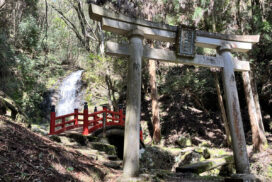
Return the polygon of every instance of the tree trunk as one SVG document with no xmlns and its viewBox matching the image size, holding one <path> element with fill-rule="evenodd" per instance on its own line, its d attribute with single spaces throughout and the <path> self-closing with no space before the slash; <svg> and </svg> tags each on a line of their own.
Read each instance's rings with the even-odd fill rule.
<svg viewBox="0 0 272 182">
<path fill-rule="evenodd" d="M 115 97 L 115 89 L 110 76 L 108 72 L 107 73 L 105 77 L 105 79 L 108 89 L 108 100 L 110 107 L 113 107 L 113 110 L 118 110 L 118 105 L 117 101 Z"/>
<path fill-rule="evenodd" d="M 250 71 L 250 79 L 252 87 L 253 96 L 256 108 L 258 119 L 259 126 L 263 133 L 265 133 L 265 131 L 262 118 L 261 108 L 260 106 L 258 93 L 256 83 L 254 77 L 253 71 Z"/>
<path fill-rule="evenodd" d="M 159 114 L 158 97 L 156 81 L 156 61 L 151 59 L 150 58 L 148 66 L 149 72 L 149 82 L 151 90 L 152 109 L 152 116 L 153 134 L 153 141 L 156 145 L 157 144 L 160 142 L 161 136 L 160 119 Z M 151 43 L 151 48 L 154 48 L 153 43 Z"/>
<path fill-rule="evenodd" d="M 158 96 L 156 82 L 156 61 L 150 59 L 149 62 L 149 71 L 150 81 L 149 79 L 151 91 L 152 109 L 152 115 L 153 133 L 153 142 L 157 144 L 158 143 L 160 142 L 161 136 L 160 122 L 159 113 L 158 100 Z"/>
<path fill-rule="evenodd" d="M 262 151 L 263 149 L 263 144 L 264 146 L 267 142 L 264 131 L 263 132 L 259 124 L 259 119 L 256 108 L 251 87 L 250 79 L 249 74 L 248 72 L 243 72 L 242 74 L 244 89 L 246 100 L 248 105 L 248 109 L 250 120 L 251 127 L 252 131 L 252 137 L 253 147 L 254 151 Z"/>
<path fill-rule="evenodd" d="M 223 121 L 226 134 L 227 144 L 229 146 L 231 146 L 231 139 L 229 127 L 228 123 L 225 109 L 223 99 L 221 94 L 220 83 L 219 85 L 218 74 L 215 72 L 213 72 L 214 76 L 216 89 L 218 97 L 218 102 L 220 107 L 221 115 Z"/>
<path fill-rule="evenodd" d="M 44 65 L 47 66 L 47 62 L 48 50 L 47 39 L 48 41 L 48 5 L 47 0 L 45 0 L 45 46 L 44 50 L 45 54 Z"/>
</svg>

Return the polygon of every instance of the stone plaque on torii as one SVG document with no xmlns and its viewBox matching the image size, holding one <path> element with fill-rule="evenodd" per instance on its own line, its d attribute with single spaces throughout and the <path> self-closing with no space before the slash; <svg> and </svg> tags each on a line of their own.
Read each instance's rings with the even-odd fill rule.
<svg viewBox="0 0 272 182">
<path fill-rule="evenodd" d="M 121 44 L 110 42 L 106 42 L 106 53 L 112 55 L 129 57 L 128 70 L 127 95 L 126 117 L 125 122 L 124 157 L 124 167 L 123 172 L 125 177 L 134 177 L 138 175 L 139 171 L 139 130 L 141 99 L 141 75 L 142 59 L 144 58 L 190 65 L 194 65 L 208 67 L 223 68 L 223 84 L 226 95 L 228 120 L 232 139 L 232 145 L 237 173 L 242 174 L 250 174 L 249 164 L 243 127 L 237 90 L 234 71 L 246 72 L 250 71 L 250 66 L 248 61 L 241 61 L 232 57 L 231 51 L 240 52 L 246 52 L 250 50 L 255 43 L 259 42 L 259 35 L 226 35 L 222 34 L 205 32 L 198 30 L 194 30 L 193 34 L 190 29 L 180 29 L 176 26 L 172 26 L 165 24 L 152 22 L 144 20 L 131 18 L 121 14 L 117 14 L 109 10 L 104 9 L 94 4 L 90 4 L 89 9 L 90 18 L 101 22 L 103 30 L 112 32 L 120 35 L 127 36 L 130 42 L 129 44 Z M 160 49 L 150 48 L 143 45 L 143 38 L 148 39 L 162 41 L 180 44 L 177 52 L 164 49 Z M 194 54 L 194 46 L 217 49 L 218 55 L 215 57 Z M 183 40 L 176 38 L 180 36 Z M 176 35 L 182 33 L 182 35 Z"/>
</svg>

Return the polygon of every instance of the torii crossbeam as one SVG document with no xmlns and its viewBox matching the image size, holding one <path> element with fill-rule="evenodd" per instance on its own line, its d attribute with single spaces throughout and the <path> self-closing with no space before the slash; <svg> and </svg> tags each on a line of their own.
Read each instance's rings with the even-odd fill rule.
<svg viewBox="0 0 272 182">
<path fill-rule="evenodd" d="M 156 23 L 144 20 L 131 18 L 121 14 L 117 14 L 109 10 L 104 9 L 94 4 L 90 4 L 89 9 L 90 18 L 101 22 L 102 29 L 128 37 L 130 42 L 129 45 L 119 44 L 112 42 L 107 42 L 106 47 L 106 54 L 129 57 L 127 91 L 127 100 L 125 126 L 124 157 L 124 169 L 123 176 L 128 177 L 134 177 L 138 175 L 139 171 L 139 128 L 141 100 L 141 67 L 143 58 L 193 65 L 208 67 L 215 67 L 223 69 L 223 82 L 226 95 L 228 120 L 230 128 L 236 169 L 237 173 L 242 174 L 250 174 L 249 164 L 243 127 L 237 90 L 234 71 L 239 71 L 248 72 L 250 68 L 249 62 L 241 61 L 232 57 L 231 51 L 242 52 L 246 52 L 250 50 L 253 44 L 259 42 L 259 35 L 226 35 L 222 34 L 205 32 L 198 30 L 195 31 L 195 40 L 193 46 L 217 49 L 219 55 L 215 57 L 210 56 L 196 55 L 188 57 L 177 56 L 176 52 L 164 49 L 156 49 L 143 46 L 143 38 L 154 40 L 170 42 L 176 42 L 179 35 L 178 27 L 160 23 Z"/>
</svg>

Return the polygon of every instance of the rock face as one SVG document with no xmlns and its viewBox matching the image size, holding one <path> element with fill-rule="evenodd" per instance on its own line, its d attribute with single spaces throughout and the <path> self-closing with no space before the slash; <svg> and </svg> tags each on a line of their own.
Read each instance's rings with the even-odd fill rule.
<svg viewBox="0 0 272 182">
<path fill-rule="evenodd" d="M 152 169 L 163 169 L 167 170 L 171 169 L 174 164 L 174 157 L 168 151 L 155 147 L 146 147 L 144 152 L 143 152 L 141 156 L 140 161 L 141 168 Z"/>
<path fill-rule="evenodd" d="M 47 90 L 49 91 L 44 92 L 43 97 L 43 101 L 40 106 L 41 108 L 41 115 L 43 119 L 42 122 L 47 123 L 49 120 L 50 122 L 50 109 L 51 105 L 56 105 L 59 99 L 59 94 L 57 89 L 52 89 L 54 88 Z"/>
<path fill-rule="evenodd" d="M 0 114 L 4 115 L 8 112 L 6 111 L 9 110 L 11 111 L 11 115 L 12 119 L 13 119 L 19 122 L 23 122 L 25 123 L 29 121 L 27 117 L 16 104 L 9 96 L 4 93 L 5 92 L 0 91 Z"/>
</svg>

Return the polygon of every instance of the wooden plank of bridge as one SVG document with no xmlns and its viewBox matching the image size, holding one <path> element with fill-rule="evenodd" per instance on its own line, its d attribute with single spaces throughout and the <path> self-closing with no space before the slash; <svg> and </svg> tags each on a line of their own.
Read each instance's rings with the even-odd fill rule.
<svg viewBox="0 0 272 182">
<path fill-rule="evenodd" d="M 144 58 L 148 59 L 152 59 L 161 61 L 177 63 L 191 65 L 201 66 L 206 67 L 223 68 L 224 66 L 223 58 L 221 56 L 215 57 L 209 56 L 197 55 L 193 58 L 183 57 L 177 57 L 175 52 L 164 49 L 158 49 L 146 47 L 144 47 L 143 56 Z M 129 45 L 125 44 L 120 44 L 108 41 L 106 44 L 106 53 L 111 55 L 120 56 L 130 56 L 129 49 Z M 233 59 L 234 70 L 237 71 L 250 71 L 250 67 L 249 62 L 245 61 L 241 61 L 237 59 Z"/>
</svg>

